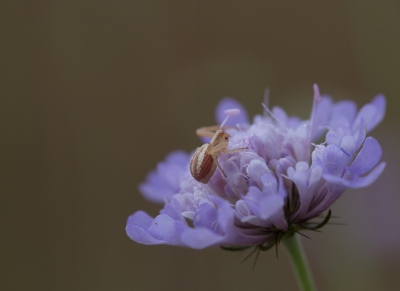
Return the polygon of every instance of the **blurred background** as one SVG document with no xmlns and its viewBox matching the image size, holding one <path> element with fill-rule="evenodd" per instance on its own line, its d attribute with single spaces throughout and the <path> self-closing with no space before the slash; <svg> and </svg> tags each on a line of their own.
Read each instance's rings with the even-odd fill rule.
<svg viewBox="0 0 400 291">
<path fill-rule="evenodd" d="M 130 240 L 124 230 L 127 217 L 141 208 L 156 216 L 161 206 L 145 201 L 136 187 L 165 155 L 176 148 L 190 151 L 201 144 L 193 132 L 200 126 L 214 124 L 214 107 L 222 97 L 231 96 L 243 103 L 251 116 L 260 112 L 264 88 L 270 88 L 270 104 L 282 106 L 289 114 L 307 118 L 311 108 L 313 83 L 319 83 L 321 93 L 330 94 L 335 100 L 354 99 L 361 107 L 379 93 L 386 94 L 388 105 L 385 120 L 370 134 L 380 140 L 388 166 L 382 175 L 370 188 L 348 191 L 331 209 L 346 226 L 326 226 L 322 233 L 309 233 L 312 239 L 304 241 L 319 290 L 396 290 L 400 285 L 400 224 L 399 165 L 400 27 L 400 1 L 288 1 L 280 4 L 270 1 L 99 1 L 2 1 L 0 24 L 1 35 L 0 58 L 1 121 L 0 290 L 298 290 L 283 247 L 277 261 L 274 251 L 261 254 L 254 271 L 252 260 L 239 264 L 248 253 L 230 253 L 216 248 L 198 251 L 170 246 L 142 246 Z"/>
</svg>

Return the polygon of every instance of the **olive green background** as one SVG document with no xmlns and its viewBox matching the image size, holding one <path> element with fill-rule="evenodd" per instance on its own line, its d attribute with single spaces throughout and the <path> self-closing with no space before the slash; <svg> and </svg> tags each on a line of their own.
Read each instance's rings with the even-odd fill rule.
<svg viewBox="0 0 400 291">
<path fill-rule="evenodd" d="M 295 280 L 284 250 L 280 247 L 278 261 L 273 251 L 261 254 L 254 271 L 252 267 L 253 258 L 240 265 L 247 253 L 230 253 L 218 249 L 194 250 L 168 246 L 142 246 L 128 239 L 124 230 L 127 217 L 141 208 L 155 216 L 161 206 L 147 202 L 137 190 L 137 186 L 165 155 L 175 149 L 192 150 L 201 144 L 193 132 L 200 126 L 215 124 L 214 107 L 223 96 L 231 96 L 243 103 L 251 116 L 260 112 L 264 88 L 270 87 L 272 105 L 280 105 L 291 114 L 307 118 L 311 108 L 313 83 L 319 83 L 321 92 L 331 94 L 335 100 L 353 99 L 361 106 L 381 91 L 387 96 L 388 106 L 386 118 L 371 134 L 381 142 L 387 167 L 383 175 L 370 188 L 348 191 L 331 209 L 346 226 L 327 225 L 321 233 L 310 233 L 311 240 L 304 240 L 319 290 L 396 290 L 400 285 L 399 115 L 400 79 L 400 1 L 266 1 L 99 1 L 2 1 L 0 23 L 1 36 L 0 49 L 1 186 L 0 201 L 0 290 L 296 290 Z"/>
</svg>

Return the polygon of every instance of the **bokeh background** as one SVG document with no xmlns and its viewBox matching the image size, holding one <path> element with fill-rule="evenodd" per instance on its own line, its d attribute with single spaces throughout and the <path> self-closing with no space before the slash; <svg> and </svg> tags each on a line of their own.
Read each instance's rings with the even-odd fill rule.
<svg viewBox="0 0 400 291">
<path fill-rule="evenodd" d="M 382 91 L 387 97 L 388 105 L 386 119 L 370 134 L 380 140 L 388 166 L 383 175 L 370 188 L 348 191 L 331 209 L 346 226 L 326 226 L 322 234 L 310 233 L 312 239 L 304 241 L 319 290 L 397 290 L 400 285 L 400 232 L 399 155 L 400 1 L 390 1 L 243 1 L 2 1 L 0 24 L 1 36 L 0 53 L 1 127 L 0 276 L 1 290 L 296 290 L 295 280 L 283 247 L 277 260 L 274 252 L 262 253 L 253 271 L 252 260 L 239 264 L 247 253 L 231 253 L 216 249 L 198 251 L 168 246 L 143 246 L 129 240 L 124 231 L 127 216 L 142 208 L 155 216 L 161 206 L 149 203 L 140 195 L 137 186 L 165 155 L 175 149 L 192 150 L 201 144 L 193 132 L 200 126 L 214 124 L 214 107 L 223 96 L 232 96 L 244 104 L 250 115 L 262 112 L 261 103 L 265 86 L 271 89 L 271 105 L 281 105 L 291 114 L 307 118 L 311 109 L 313 83 L 318 83 L 322 92 L 332 95 L 335 100 L 354 99 L 361 106 Z"/>
</svg>

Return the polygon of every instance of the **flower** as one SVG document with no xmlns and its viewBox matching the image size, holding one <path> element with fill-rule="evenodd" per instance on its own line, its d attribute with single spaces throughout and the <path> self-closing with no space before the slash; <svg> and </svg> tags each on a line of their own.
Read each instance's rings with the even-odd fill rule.
<svg viewBox="0 0 400 291">
<path fill-rule="evenodd" d="M 320 96 L 318 87 L 314 84 L 314 99 L 310 119 L 306 120 L 288 116 L 282 108 L 274 107 L 271 111 L 265 106 L 264 114 L 255 116 L 252 125 L 248 120 L 247 115 L 241 104 L 230 98 L 223 99 L 217 107 L 216 113 L 218 124 L 225 118 L 224 111 L 229 108 L 240 108 L 242 113 L 226 121 L 229 127 L 225 130 L 230 136 L 228 149 L 246 148 L 237 152 L 220 155 L 218 159 L 226 177 L 217 169 L 206 185 L 197 181 L 190 175 L 189 164 L 192 155 L 179 151 L 171 153 L 157 168 L 140 187 L 142 194 L 151 201 L 165 203 L 159 215 L 154 218 L 139 210 L 129 217 L 126 228 L 127 235 L 136 242 L 149 245 L 162 244 L 182 246 L 198 249 L 215 246 L 233 247 L 242 246 L 271 246 L 283 235 L 302 228 L 317 228 L 309 221 L 325 212 L 349 188 L 366 187 L 376 180 L 385 168 L 385 162 L 378 163 L 383 153 L 377 139 L 365 136 L 384 118 L 386 102 L 384 96 L 379 95 L 358 111 L 354 102 L 345 100 L 334 104 L 329 96 Z M 314 143 L 326 132 L 325 141 L 318 144 Z M 326 223 L 330 213 L 319 227 Z"/>
</svg>

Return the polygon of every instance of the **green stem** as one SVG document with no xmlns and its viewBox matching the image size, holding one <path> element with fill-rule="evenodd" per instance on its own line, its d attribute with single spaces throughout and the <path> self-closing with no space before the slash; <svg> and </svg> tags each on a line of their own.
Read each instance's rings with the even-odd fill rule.
<svg viewBox="0 0 400 291">
<path fill-rule="evenodd" d="M 284 238 L 283 241 L 290 258 L 292 267 L 295 273 L 296 278 L 298 283 L 298 285 L 301 291 L 316 291 L 315 287 L 309 266 L 298 234 L 294 234 L 292 237 Z"/>
</svg>

